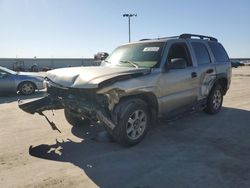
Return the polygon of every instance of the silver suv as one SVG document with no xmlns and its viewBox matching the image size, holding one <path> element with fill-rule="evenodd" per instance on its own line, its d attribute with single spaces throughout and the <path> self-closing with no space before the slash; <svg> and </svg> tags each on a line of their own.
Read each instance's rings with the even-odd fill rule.
<svg viewBox="0 0 250 188">
<path fill-rule="evenodd" d="M 66 119 L 72 126 L 84 126 L 90 123 L 90 121 L 101 121 L 106 128 L 116 141 L 123 145 L 134 145 L 140 142 L 146 134 L 151 124 L 156 123 L 159 117 L 166 118 L 191 109 L 203 110 L 210 114 L 217 114 L 221 109 L 223 98 L 229 87 L 231 79 L 231 64 L 224 48 L 215 38 L 207 36 L 188 34 L 183 34 L 179 36 L 154 39 L 144 39 L 140 41 L 120 46 L 97 67 L 78 67 L 57 69 L 48 72 L 46 81 L 48 96 L 39 100 L 27 103 L 19 102 L 19 107 L 25 111 L 33 114 L 36 112 L 42 115 L 44 110 L 57 109 L 64 109 Z"/>
</svg>

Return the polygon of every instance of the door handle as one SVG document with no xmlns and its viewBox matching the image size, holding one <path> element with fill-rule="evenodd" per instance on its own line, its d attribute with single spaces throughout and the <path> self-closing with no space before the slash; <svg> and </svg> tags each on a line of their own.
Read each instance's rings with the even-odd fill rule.
<svg viewBox="0 0 250 188">
<path fill-rule="evenodd" d="M 191 75 L 192 79 L 193 78 L 197 77 L 197 73 L 196 72 L 192 72 Z"/>
<path fill-rule="evenodd" d="M 213 73 L 215 71 L 213 69 L 209 69 L 205 72 L 208 73 Z"/>
</svg>

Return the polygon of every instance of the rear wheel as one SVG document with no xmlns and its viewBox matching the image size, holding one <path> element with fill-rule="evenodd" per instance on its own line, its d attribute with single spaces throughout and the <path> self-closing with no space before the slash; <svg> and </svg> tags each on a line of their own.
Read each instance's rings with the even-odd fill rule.
<svg viewBox="0 0 250 188">
<path fill-rule="evenodd" d="M 20 94 L 25 95 L 29 95 L 34 93 L 36 88 L 35 84 L 31 82 L 24 82 L 20 84 L 18 89 L 20 93 Z"/>
<path fill-rule="evenodd" d="M 82 117 L 80 117 L 75 113 L 68 109 L 64 109 L 64 111 L 65 117 L 68 123 L 75 127 L 80 127 L 85 126 L 90 124 L 90 120 L 86 118 Z"/>
<path fill-rule="evenodd" d="M 222 89 L 220 85 L 215 85 L 210 92 L 210 93 L 207 100 L 207 105 L 205 109 L 203 110 L 206 112 L 210 114 L 214 114 L 218 113 L 221 109 L 223 100 L 223 96 Z"/>
<path fill-rule="evenodd" d="M 112 132 L 112 134 L 115 140 L 121 144 L 126 146 L 130 146 L 134 145 L 138 143 L 143 139 L 146 134 L 148 130 L 150 119 L 148 109 L 146 104 L 143 100 L 139 99 L 130 99 L 128 100 L 123 102 L 117 106 L 119 109 L 118 119 L 118 123 Z"/>
</svg>

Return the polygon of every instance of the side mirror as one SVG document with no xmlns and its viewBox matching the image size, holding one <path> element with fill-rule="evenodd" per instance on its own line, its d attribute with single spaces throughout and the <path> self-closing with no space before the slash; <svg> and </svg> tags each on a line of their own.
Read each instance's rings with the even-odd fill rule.
<svg viewBox="0 0 250 188">
<path fill-rule="evenodd" d="M 173 58 L 175 59 L 171 59 L 171 61 L 167 63 L 166 68 L 169 69 L 185 69 L 187 67 L 187 63 L 185 59 L 183 58 Z"/>
</svg>

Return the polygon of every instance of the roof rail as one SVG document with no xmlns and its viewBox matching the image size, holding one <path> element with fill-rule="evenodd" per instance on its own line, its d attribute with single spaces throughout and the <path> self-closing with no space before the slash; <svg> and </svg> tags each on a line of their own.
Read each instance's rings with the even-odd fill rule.
<svg viewBox="0 0 250 188">
<path fill-rule="evenodd" d="M 192 37 L 196 37 L 201 39 L 204 40 L 206 39 L 212 41 L 216 41 L 217 43 L 218 40 L 216 38 L 208 36 L 193 34 L 182 34 L 178 37 L 184 39 L 191 39 Z"/>
<path fill-rule="evenodd" d="M 149 39 L 140 39 L 139 41 L 153 40 L 159 40 L 166 39 L 179 38 L 179 36 L 172 36 L 168 37 L 161 37 Z"/>
<path fill-rule="evenodd" d="M 171 36 L 169 37 L 160 37 L 156 38 L 157 40 L 166 39 L 178 38 L 180 36 Z"/>
<path fill-rule="evenodd" d="M 218 40 L 216 38 L 208 36 L 194 34 L 190 34 L 184 33 L 186 34 L 181 34 L 180 36 L 176 36 L 164 37 L 160 37 L 152 39 L 142 39 L 138 41 L 154 40 L 170 39 L 176 39 L 180 38 L 181 39 L 185 39 L 198 38 L 204 40 L 216 41 L 217 42 Z"/>
<path fill-rule="evenodd" d="M 141 39 L 138 41 L 143 41 L 150 40 L 152 39 L 148 39 L 144 38 L 146 39 Z"/>
</svg>

